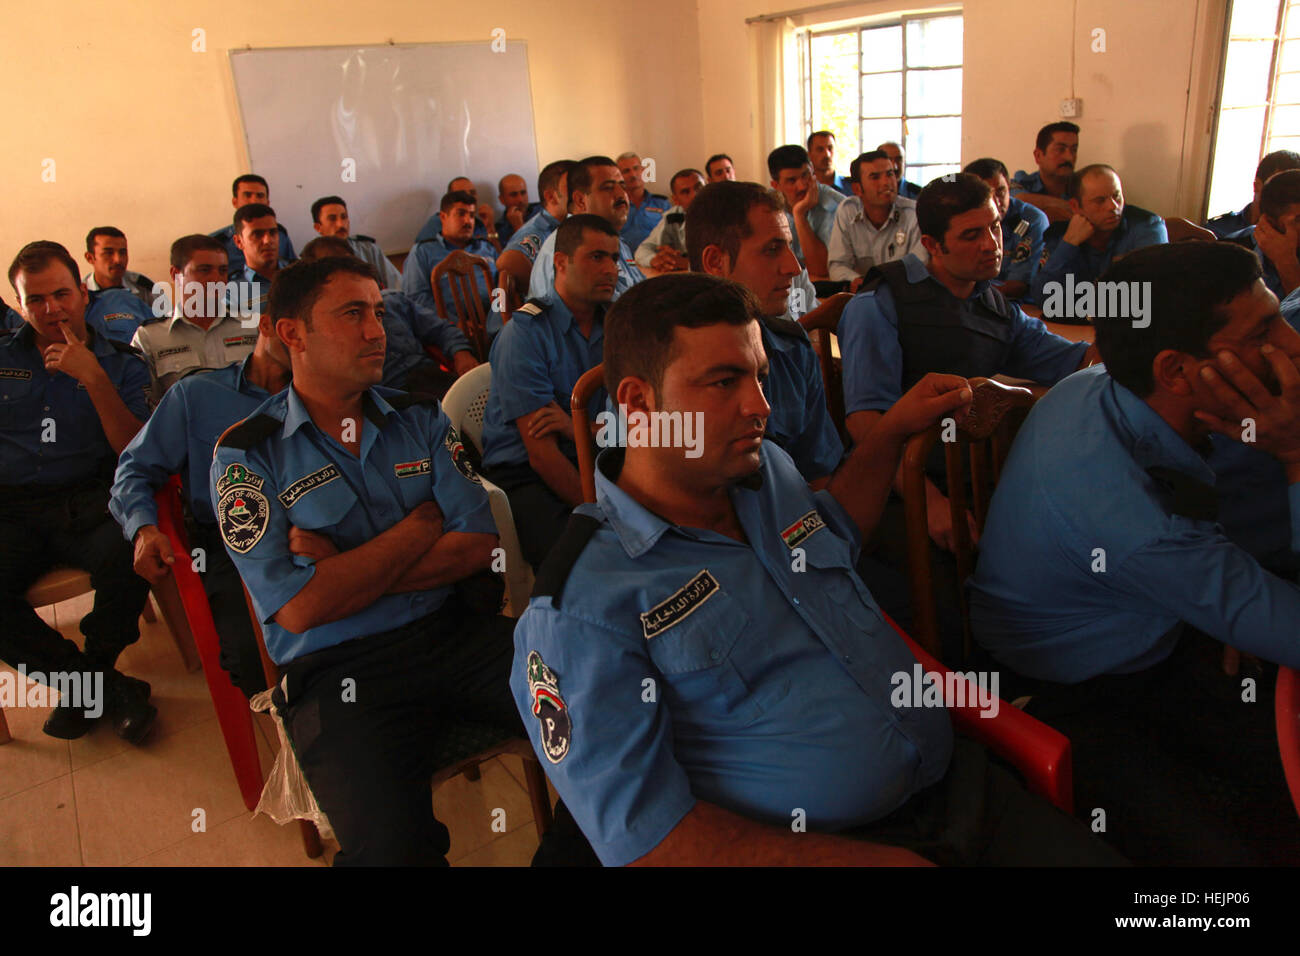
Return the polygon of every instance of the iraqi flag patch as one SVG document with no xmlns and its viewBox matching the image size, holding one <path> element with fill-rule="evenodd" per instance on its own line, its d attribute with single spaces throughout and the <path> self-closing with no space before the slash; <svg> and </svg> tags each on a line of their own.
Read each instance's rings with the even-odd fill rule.
<svg viewBox="0 0 1300 956">
<path fill-rule="evenodd" d="M 815 532 L 825 527 L 824 521 L 816 510 L 812 510 L 785 529 L 781 534 L 782 539 L 789 549 L 793 549 Z"/>
<path fill-rule="evenodd" d="M 432 469 L 430 457 L 419 460 L 394 464 L 395 477 L 403 478 L 430 474 Z"/>
</svg>

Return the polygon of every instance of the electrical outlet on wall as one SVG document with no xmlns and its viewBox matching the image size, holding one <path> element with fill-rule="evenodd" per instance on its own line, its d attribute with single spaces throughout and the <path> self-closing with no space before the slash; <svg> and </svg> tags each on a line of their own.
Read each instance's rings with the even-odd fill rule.
<svg viewBox="0 0 1300 956">
<path fill-rule="evenodd" d="M 1081 115 L 1082 101 L 1077 98 L 1071 98 L 1069 99 L 1063 99 L 1060 104 L 1060 116 L 1063 118 L 1076 118 Z"/>
</svg>

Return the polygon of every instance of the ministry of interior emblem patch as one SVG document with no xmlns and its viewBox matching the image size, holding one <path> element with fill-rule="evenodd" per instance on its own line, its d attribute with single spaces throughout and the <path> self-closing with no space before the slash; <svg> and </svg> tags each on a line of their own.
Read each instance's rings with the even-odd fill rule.
<svg viewBox="0 0 1300 956">
<path fill-rule="evenodd" d="M 269 502 L 260 489 L 264 484 L 264 478 L 251 472 L 242 464 L 232 463 L 216 483 L 218 495 L 217 517 L 218 525 L 224 541 L 235 553 L 244 554 L 251 550 L 266 532 L 269 519 Z"/>
<path fill-rule="evenodd" d="M 539 721 L 543 750 L 550 763 L 557 764 L 568 754 L 571 740 L 572 726 L 568 708 L 559 691 L 558 680 L 537 651 L 530 651 L 527 660 L 527 671 L 529 691 L 532 702 L 532 713 Z"/>
<path fill-rule="evenodd" d="M 449 426 L 444 441 L 444 446 L 447 450 L 457 470 L 466 478 L 478 484 L 482 483 L 469 459 L 468 453 L 461 439 L 457 430 L 454 426 Z"/>
</svg>

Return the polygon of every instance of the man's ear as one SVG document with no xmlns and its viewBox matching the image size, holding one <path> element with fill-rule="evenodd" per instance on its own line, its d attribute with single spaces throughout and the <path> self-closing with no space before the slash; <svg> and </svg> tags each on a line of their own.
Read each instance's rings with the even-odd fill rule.
<svg viewBox="0 0 1300 956">
<path fill-rule="evenodd" d="M 259 316 L 259 321 L 258 326 L 259 334 L 273 337 L 277 335 L 277 323 L 268 313 L 264 313 Z"/>
<path fill-rule="evenodd" d="M 245 251 L 244 248 L 242 233 L 242 228 L 233 234 L 233 240 L 236 247 L 242 251 Z"/>
<path fill-rule="evenodd" d="M 174 283 L 177 277 L 183 275 L 183 270 L 178 269 L 173 266 L 169 266 L 169 271 L 170 277 Z"/>
<path fill-rule="evenodd" d="M 574 214 L 581 214 L 587 212 L 587 193 L 580 191 L 570 193 L 568 205 L 574 210 Z"/>
<path fill-rule="evenodd" d="M 645 380 L 632 376 L 627 376 L 621 380 L 616 390 L 615 403 L 621 406 L 625 406 L 629 415 L 637 410 L 646 413 L 656 410 L 657 406 L 657 398 L 652 387 Z"/>
<path fill-rule="evenodd" d="M 940 242 L 931 236 L 923 234 L 921 237 L 922 245 L 932 260 L 942 254 L 943 252 Z"/>
<path fill-rule="evenodd" d="M 313 222 L 313 227 L 316 232 L 321 235 L 325 235 L 324 234 L 321 222 Z"/>
<path fill-rule="evenodd" d="M 1082 208 L 1080 202 L 1075 198 L 1072 197 L 1067 200 L 1072 213 L 1082 215 Z"/>
<path fill-rule="evenodd" d="M 305 323 L 295 318 L 280 318 L 274 320 L 274 331 L 277 336 L 290 352 L 305 352 Z"/>
<path fill-rule="evenodd" d="M 232 208 L 239 208 L 237 195 L 233 195 L 231 200 Z"/>
<path fill-rule="evenodd" d="M 1153 381 L 1156 389 L 1172 393 L 1181 397 L 1190 397 L 1195 393 L 1199 384 L 1200 367 L 1205 364 L 1207 360 L 1199 360 L 1183 352 L 1172 349 L 1160 351 L 1153 360 L 1152 369 Z"/>
<path fill-rule="evenodd" d="M 731 271 L 731 265 L 727 253 L 719 246 L 714 243 L 705 247 L 701 257 L 701 266 L 704 273 L 728 279 Z"/>
</svg>

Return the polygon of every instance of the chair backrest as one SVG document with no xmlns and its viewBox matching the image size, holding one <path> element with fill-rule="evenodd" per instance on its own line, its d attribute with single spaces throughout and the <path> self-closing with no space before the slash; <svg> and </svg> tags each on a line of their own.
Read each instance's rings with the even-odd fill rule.
<svg viewBox="0 0 1300 956">
<path fill-rule="evenodd" d="M 1165 221 L 1169 242 L 1175 242 L 1189 240 L 1198 240 L 1217 241 L 1218 238 L 1215 233 L 1184 218 L 1174 217 L 1166 217 Z"/>
<path fill-rule="evenodd" d="M 515 311 L 523 304 L 524 300 L 520 292 L 517 279 L 510 271 L 503 269 L 499 271 L 497 288 L 504 293 L 504 311 L 502 315 L 502 325 L 506 324 Z"/>
<path fill-rule="evenodd" d="M 604 382 L 603 367 L 602 363 L 589 370 L 580 377 L 571 394 L 571 415 L 578 458 L 579 471 L 585 502 L 596 502 L 594 473 L 595 461 L 595 443 L 587 410 L 592 397 Z"/>
<path fill-rule="evenodd" d="M 987 378 L 970 379 L 974 397 L 967 417 L 960 425 L 949 419 L 911 437 L 904 448 L 902 471 L 902 494 L 905 509 L 908 558 L 913 611 L 913 637 L 932 654 L 940 657 L 940 650 L 925 488 L 927 462 L 935 442 L 945 439 L 944 444 L 949 504 L 951 510 L 959 592 L 958 598 L 962 616 L 966 654 L 970 653 L 969 615 L 963 585 L 973 570 L 973 549 L 965 515 L 968 509 L 966 487 L 969 479 L 976 529 L 982 534 L 993 490 L 1017 431 L 1035 399 L 1028 389 L 1003 385 Z"/>
<path fill-rule="evenodd" d="M 486 314 L 474 273 L 476 269 L 483 273 L 484 288 L 492 289 L 493 281 L 490 262 L 480 257 L 458 250 L 445 257 L 431 272 L 430 281 L 438 314 L 448 321 L 457 323 L 481 362 L 487 359 Z M 454 308 L 449 310 L 443 296 L 440 279 L 448 278 Z"/>
<path fill-rule="evenodd" d="M 1293 668 L 1279 667 L 1275 696 L 1275 714 L 1278 743 L 1285 776 L 1294 806 L 1300 814 L 1300 676 Z"/>
<path fill-rule="evenodd" d="M 818 307 L 800 317 L 799 323 L 807 332 L 819 359 L 828 410 L 834 423 L 844 438 L 845 432 L 845 414 L 840 361 L 833 355 L 832 338 L 836 333 L 840 316 L 852 295 L 846 292 L 833 295 L 821 302 Z"/>
<path fill-rule="evenodd" d="M 442 409 L 463 437 L 468 437 L 482 453 L 483 447 L 482 443 L 483 421 L 486 404 L 490 393 L 491 379 L 491 365 L 483 363 L 470 370 L 455 381 L 442 400 Z"/>
</svg>

